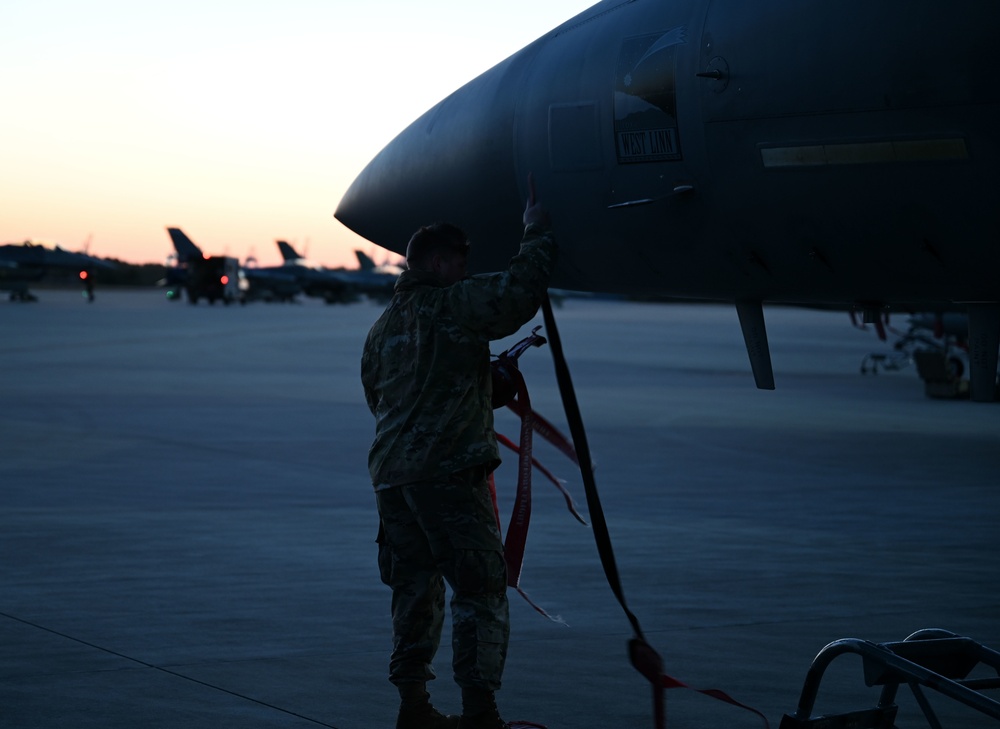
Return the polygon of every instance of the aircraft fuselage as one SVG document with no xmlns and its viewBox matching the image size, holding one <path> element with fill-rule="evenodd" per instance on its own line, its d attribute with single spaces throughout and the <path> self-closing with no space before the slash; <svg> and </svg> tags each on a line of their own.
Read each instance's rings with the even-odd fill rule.
<svg viewBox="0 0 1000 729">
<path fill-rule="evenodd" d="M 432 220 L 449 219 L 467 228 L 475 244 L 475 270 L 503 268 L 517 241 L 527 172 L 534 172 L 540 196 L 552 212 L 561 245 L 561 263 L 552 285 L 585 291 L 660 294 L 697 298 L 883 304 L 997 300 L 1000 262 L 996 129 L 1000 127 L 1000 84 L 989 63 L 1000 26 L 1000 6 L 982 2 L 837 3 L 788 0 L 760 4 L 733 0 L 609 1 L 594 6 L 468 84 L 413 123 L 370 164 L 344 198 L 336 215 L 347 225 L 382 246 L 401 253 L 413 229 Z"/>
<path fill-rule="evenodd" d="M 552 286 L 583 291 L 738 302 L 749 351 L 766 350 L 760 304 L 770 302 L 860 307 L 871 313 L 890 306 L 933 311 L 956 304 L 970 304 L 971 339 L 985 352 L 978 378 L 992 390 L 1000 331 L 1000 212 L 998 200 L 1000 82 L 991 62 L 1000 32 L 1000 5 L 979 0 L 833 3 L 816 0 L 605 0 L 559 27 L 472 81 L 420 117 L 371 161 L 344 196 L 335 214 L 344 224 L 380 246 L 401 253 L 415 228 L 440 219 L 465 227 L 473 241 L 471 271 L 501 270 L 516 250 L 529 172 L 534 174 L 540 199 L 550 209 L 561 252 Z M 770 379 L 754 365 L 761 387 Z"/>
</svg>

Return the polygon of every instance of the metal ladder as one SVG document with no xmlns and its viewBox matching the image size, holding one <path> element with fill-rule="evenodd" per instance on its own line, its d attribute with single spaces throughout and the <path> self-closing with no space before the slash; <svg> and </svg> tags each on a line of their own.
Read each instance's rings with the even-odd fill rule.
<svg viewBox="0 0 1000 729">
<path fill-rule="evenodd" d="M 824 647 L 814 660 L 807 674 L 796 712 L 782 718 L 780 729 L 893 729 L 898 707 L 895 702 L 898 689 L 903 683 L 910 687 L 920 708 L 932 729 L 944 729 L 925 694 L 924 688 L 931 689 L 1000 722 L 1000 702 L 983 695 L 982 690 L 1000 688 L 1000 653 L 971 640 L 942 629 L 925 629 L 912 634 L 903 641 L 878 644 L 854 638 L 837 640 Z M 811 716 L 824 672 L 835 658 L 845 654 L 856 654 L 862 657 L 865 685 L 883 687 L 878 703 L 874 707 L 845 713 L 820 716 Z M 970 672 L 981 663 L 997 672 L 997 677 L 968 679 Z"/>
</svg>

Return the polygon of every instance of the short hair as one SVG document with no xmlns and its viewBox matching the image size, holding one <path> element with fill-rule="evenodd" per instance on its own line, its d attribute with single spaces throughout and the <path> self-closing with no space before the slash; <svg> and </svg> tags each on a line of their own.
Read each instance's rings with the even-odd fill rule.
<svg viewBox="0 0 1000 729">
<path fill-rule="evenodd" d="M 470 245 L 467 234 L 460 228 L 450 223 L 435 223 L 430 225 L 423 226 L 414 233 L 407 246 L 406 253 L 406 261 L 409 269 L 420 269 L 427 266 L 435 255 L 449 256 L 455 253 L 468 256 Z"/>
</svg>

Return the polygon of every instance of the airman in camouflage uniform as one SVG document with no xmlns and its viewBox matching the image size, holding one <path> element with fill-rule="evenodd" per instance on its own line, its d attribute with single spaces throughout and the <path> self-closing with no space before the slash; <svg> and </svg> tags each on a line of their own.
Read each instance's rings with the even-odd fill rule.
<svg viewBox="0 0 1000 729">
<path fill-rule="evenodd" d="M 505 272 L 468 277 L 465 268 L 469 243 L 461 230 L 445 223 L 419 229 L 407 248 L 407 268 L 398 279 L 392 301 L 368 334 L 362 360 L 362 376 L 367 402 L 376 420 L 376 436 L 368 457 L 381 522 L 379 564 L 382 580 L 392 588 L 393 649 L 390 660 L 390 680 L 398 687 L 402 701 L 396 729 L 504 729 L 492 693 L 499 689 L 510 635 L 503 547 L 488 487 L 488 475 L 500 462 L 493 424 L 489 342 L 513 334 L 535 315 L 554 265 L 556 250 L 544 210 L 530 198 L 524 214 L 525 230 L 520 249 Z M 444 717 L 430 705 L 425 682 L 434 678 L 432 662 L 441 638 L 446 581 L 452 589 L 453 670 L 463 695 L 463 717 Z"/>
</svg>

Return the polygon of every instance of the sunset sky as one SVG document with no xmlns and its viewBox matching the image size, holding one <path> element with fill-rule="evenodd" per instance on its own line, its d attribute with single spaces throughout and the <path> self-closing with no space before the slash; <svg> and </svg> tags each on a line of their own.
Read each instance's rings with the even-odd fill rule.
<svg viewBox="0 0 1000 729">
<path fill-rule="evenodd" d="M 344 228 L 332 215 L 343 193 L 368 161 L 403 128 L 446 95 L 549 30 L 593 4 L 592 0 L 509 0 L 487 3 L 476 0 L 239 0 L 176 0 L 170 3 L 137 3 L 132 0 L 7 0 L 0 4 L 0 244 L 35 239 L 79 251 L 89 238 L 89 253 L 136 263 L 163 262 L 172 249 L 165 227 L 180 227 L 207 252 L 245 258 L 252 254 L 264 265 L 281 262 L 274 240 L 286 238 L 317 264 L 355 266 L 355 247 L 384 260 L 388 254 Z"/>
</svg>

